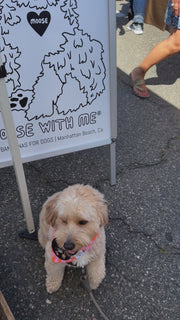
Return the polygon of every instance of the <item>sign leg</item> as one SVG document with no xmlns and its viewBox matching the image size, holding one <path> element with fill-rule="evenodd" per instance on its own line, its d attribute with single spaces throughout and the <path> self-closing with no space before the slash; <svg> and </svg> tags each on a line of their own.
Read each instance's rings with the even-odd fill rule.
<svg viewBox="0 0 180 320">
<path fill-rule="evenodd" d="M 13 118 L 10 107 L 7 90 L 4 78 L 0 79 L 0 111 L 2 112 L 2 116 L 6 131 L 10 150 L 15 171 L 17 181 L 23 208 L 28 230 L 29 233 L 33 233 L 35 230 L 30 203 L 27 187 L 24 171 L 20 154 L 20 152 L 16 135 Z M 1 56 L 0 58 L 0 65 L 2 65 Z"/>
<path fill-rule="evenodd" d="M 116 183 L 116 142 L 114 139 L 110 145 L 110 183 L 111 185 L 115 185 Z"/>
</svg>

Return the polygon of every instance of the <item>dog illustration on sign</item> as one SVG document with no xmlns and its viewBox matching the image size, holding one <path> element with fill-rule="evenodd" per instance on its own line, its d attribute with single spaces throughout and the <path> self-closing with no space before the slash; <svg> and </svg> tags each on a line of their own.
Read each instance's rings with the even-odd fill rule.
<svg viewBox="0 0 180 320">
<path fill-rule="evenodd" d="M 47 117 L 51 117 L 54 113 L 65 115 L 69 113 L 77 111 L 80 107 L 91 105 L 94 100 L 104 92 L 105 88 L 106 69 L 103 59 L 103 55 L 104 51 L 102 43 L 98 40 L 92 39 L 90 35 L 84 32 L 79 26 L 78 1 L 74 0 L 41 0 L 36 2 L 33 0 L 2 0 L 0 7 L 1 30 L 0 49 L 2 59 L 5 64 L 7 72 L 6 80 L 8 89 L 10 102 L 12 110 L 24 112 L 27 120 L 37 119 Z"/>
</svg>

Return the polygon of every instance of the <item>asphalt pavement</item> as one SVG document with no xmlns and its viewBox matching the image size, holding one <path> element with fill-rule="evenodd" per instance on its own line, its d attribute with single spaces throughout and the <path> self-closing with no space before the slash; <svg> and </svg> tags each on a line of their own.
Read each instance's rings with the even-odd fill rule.
<svg viewBox="0 0 180 320">
<path fill-rule="evenodd" d="M 109 166 L 108 147 L 106 146 L 24 164 L 24 166 L 35 224 L 38 228 L 39 213 L 43 203 L 49 195 L 75 183 L 89 184 L 103 192 L 108 203 L 109 215 L 109 223 L 106 229 L 107 242 L 106 277 L 100 286 L 94 293 L 94 297 L 108 318 L 112 320 L 180 320 L 180 155 L 180 54 L 165 60 L 147 72 L 146 81 L 150 94 L 150 99 L 142 100 L 134 95 L 129 84 L 129 73 L 158 42 L 168 37 L 167 31 L 162 31 L 145 23 L 143 35 L 138 36 L 127 29 L 127 20 L 128 1 L 116 1 L 117 19 L 117 52 L 118 132 L 116 153 L 117 181 L 115 186 L 111 186 L 109 180 Z M 13 167 L 7 167 L 0 170 L 0 245 L 0 288 L 16 320 L 98 320 L 102 319 L 86 291 L 80 284 L 80 271 L 69 268 L 66 272 L 62 287 L 59 291 L 51 295 L 46 292 L 45 285 L 44 253 L 37 241 L 19 238 L 18 233 L 26 227 Z"/>
</svg>

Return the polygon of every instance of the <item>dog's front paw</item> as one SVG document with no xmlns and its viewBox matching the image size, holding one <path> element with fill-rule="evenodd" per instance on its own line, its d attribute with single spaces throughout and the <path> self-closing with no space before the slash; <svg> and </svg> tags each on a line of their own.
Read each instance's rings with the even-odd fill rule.
<svg viewBox="0 0 180 320">
<path fill-rule="evenodd" d="M 97 289 L 104 278 L 104 275 L 103 275 L 98 279 L 92 279 L 94 278 L 88 279 L 89 281 L 89 283 L 91 290 L 96 290 Z"/>
<path fill-rule="evenodd" d="M 90 262 L 87 266 L 87 274 L 90 287 L 93 290 L 97 289 L 100 284 L 104 278 L 105 276 L 105 269 L 104 256 L 103 256 L 97 260 Z"/>
<path fill-rule="evenodd" d="M 59 289 L 61 285 L 61 281 L 58 280 L 60 279 L 53 279 L 49 277 L 47 277 L 46 280 L 46 286 L 47 292 L 51 294 L 51 293 L 55 292 Z"/>
</svg>

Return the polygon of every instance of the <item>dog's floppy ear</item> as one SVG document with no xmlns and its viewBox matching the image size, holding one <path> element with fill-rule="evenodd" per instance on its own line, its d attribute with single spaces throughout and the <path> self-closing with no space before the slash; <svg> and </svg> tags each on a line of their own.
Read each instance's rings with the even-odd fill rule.
<svg viewBox="0 0 180 320">
<path fill-rule="evenodd" d="M 98 217 L 100 221 L 100 227 L 105 226 L 107 223 L 108 225 L 108 211 L 106 201 L 104 198 L 104 195 L 97 190 L 88 185 L 87 185 L 82 188 L 83 192 L 84 190 L 84 195 L 90 202 L 90 203 L 95 209 L 97 213 Z"/>
<path fill-rule="evenodd" d="M 59 193 L 57 194 L 56 195 L 49 198 L 44 205 L 44 207 L 45 213 L 44 211 L 45 216 L 45 220 L 47 224 L 52 226 L 53 227 L 55 226 L 58 213 L 57 204 L 57 199 L 59 195 Z"/>
<path fill-rule="evenodd" d="M 96 208 L 100 221 L 100 227 L 104 226 L 108 224 L 108 211 L 106 202 L 103 195 L 102 194 L 102 198 L 100 202 L 99 200 L 98 203 L 97 210 Z"/>
</svg>

